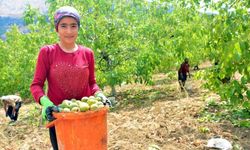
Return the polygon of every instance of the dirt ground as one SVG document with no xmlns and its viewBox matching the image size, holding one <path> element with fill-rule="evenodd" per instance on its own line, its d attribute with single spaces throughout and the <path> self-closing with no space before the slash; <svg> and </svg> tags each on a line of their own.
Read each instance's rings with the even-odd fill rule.
<svg viewBox="0 0 250 150">
<path fill-rule="evenodd" d="M 218 100 L 218 96 L 201 88 L 201 81 L 190 78 L 186 85 L 187 92 L 180 92 L 177 81 L 170 81 L 167 75 L 163 74 L 154 75 L 155 84 L 151 86 L 139 85 L 123 85 L 117 88 L 118 95 L 117 98 L 118 104 L 115 106 L 118 108 L 108 113 L 108 150 L 147 150 L 154 145 L 158 147 L 162 150 L 204 150 L 209 139 L 215 136 L 219 136 L 226 139 L 231 142 L 235 150 L 250 150 L 250 129 L 234 127 L 229 121 L 215 122 L 203 122 L 199 121 L 199 114 L 206 104 L 207 99 L 212 97 Z M 49 140 L 48 131 L 44 125 L 40 126 L 40 106 L 33 103 L 23 105 L 20 110 L 20 116 L 18 121 L 14 123 L 9 123 L 9 118 L 4 117 L 4 112 L 2 108 L 0 110 L 0 150 L 47 150 L 51 149 Z"/>
</svg>

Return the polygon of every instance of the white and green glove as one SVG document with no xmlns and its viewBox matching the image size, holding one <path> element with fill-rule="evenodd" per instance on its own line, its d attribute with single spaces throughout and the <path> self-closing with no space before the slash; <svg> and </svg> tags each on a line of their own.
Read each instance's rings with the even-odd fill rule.
<svg viewBox="0 0 250 150">
<path fill-rule="evenodd" d="M 111 102 L 102 92 L 99 92 L 95 94 L 95 96 L 101 98 L 103 104 L 106 106 L 109 105 L 107 106 L 112 107 L 112 103 Z"/>
</svg>

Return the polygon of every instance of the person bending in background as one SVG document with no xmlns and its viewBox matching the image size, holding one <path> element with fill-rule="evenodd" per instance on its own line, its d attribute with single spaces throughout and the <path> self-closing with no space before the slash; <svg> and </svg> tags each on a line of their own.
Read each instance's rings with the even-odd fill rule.
<svg viewBox="0 0 250 150">
<path fill-rule="evenodd" d="M 18 119 L 19 109 L 21 108 L 22 100 L 20 96 L 14 95 L 6 95 L 8 96 L 4 96 L 0 97 L 1 102 L 2 100 L 3 105 L 6 115 L 6 117 L 9 117 L 12 121 L 16 121 Z"/>
<path fill-rule="evenodd" d="M 215 69 L 214 68 L 215 73 L 219 74 L 217 75 L 217 79 L 223 83 L 224 84 L 230 83 L 231 77 L 232 76 L 227 75 L 223 78 L 220 77 L 220 71 L 221 73 L 220 69 L 221 71 L 219 64 L 220 63 L 218 59 L 217 60 L 216 59 L 214 63 Z"/>
<path fill-rule="evenodd" d="M 178 80 L 180 87 L 183 92 L 185 84 L 185 83 L 187 79 L 187 75 L 189 75 L 189 77 L 191 76 L 189 70 L 189 62 L 188 58 L 185 58 L 183 63 L 181 65 L 178 71 Z"/>
<path fill-rule="evenodd" d="M 51 116 L 47 113 L 52 110 L 57 111 L 56 106 L 62 103 L 63 100 L 68 99 L 80 99 L 85 96 L 89 97 L 93 95 L 101 98 L 104 104 L 111 105 L 111 103 L 104 95 L 98 86 L 96 82 L 94 67 L 95 66 L 94 55 L 93 51 L 89 48 L 76 44 L 76 40 L 78 36 L 78 31 L 80 27 L 80 16 L 78 12 L 75 8 L 68 6 L 63 6 L 56 11 L 54 15 L 54 21 L 55 29 L 59 38 L 59 42 L 51 45 L 46 45 L 41 48 L 38 55 L 36 67 L 33 80 L 30 86 L 30 90 L 36 102 L 42 105 L 42 117 L 50 121 L 52 120 Z M 53 149 L 58 150 L 55 127 L 49 128 L 50 138 Z M 45 80 L 47 80 L 48 86 L 48 91 L 46 94 L 43 89 L 44 87 Z"/>
</svg>

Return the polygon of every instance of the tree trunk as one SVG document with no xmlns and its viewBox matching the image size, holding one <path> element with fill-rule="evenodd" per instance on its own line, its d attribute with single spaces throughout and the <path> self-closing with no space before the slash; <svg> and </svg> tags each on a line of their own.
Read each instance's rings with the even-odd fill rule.
<svg viewBox="0 0 250 150">
<path fill-rule="evenodd" d="M 112 88 L 111 92 L 111 96 L 116 96 L 116 90 L 114 84 L 112 87 L 111 85 L 111 90 Z"/>
</svg>

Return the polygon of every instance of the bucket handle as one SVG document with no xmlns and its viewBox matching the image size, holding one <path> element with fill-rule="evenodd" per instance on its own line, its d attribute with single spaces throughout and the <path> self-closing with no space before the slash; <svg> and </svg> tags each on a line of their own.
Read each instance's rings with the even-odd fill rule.
<svg viewBox="0 0 250 150">
<path fill-rule="evenodd" d="M 55 126 L 56 122 L 58 122 L 58 119 L 56 119 L 52 121 L 47 124 L 46 123 L 46 128 L 50 128 L 54 126 Z"/>
</svg>

